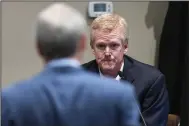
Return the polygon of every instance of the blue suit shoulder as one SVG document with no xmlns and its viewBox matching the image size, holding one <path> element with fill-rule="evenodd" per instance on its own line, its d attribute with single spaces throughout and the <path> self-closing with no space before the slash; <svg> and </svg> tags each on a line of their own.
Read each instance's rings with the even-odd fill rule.
<svg viewBox="0 0 189 126">
<path fill-rule="evenodd" d="M 75 113 L 73 109 L 69 109 L 69 106 L 74 107 L 76 103 L 83 106 L 87 110 L 88 106 L 92 106 L 94 108 L 89 111 L 95 112 L 98 116 L 109 119 L 109 117 L 105 116 L 98 111 L 111 111 L 109 116 L 112 117 L 115 113 L 117 107 L 125 112 L 124 121 L 126 123 L 136 123 L 137 118 L 137 114 L 136 110 L 135 101 L 133 100 L 134 90 L 133 86 L 129 84 L 118 83 L 118 82 L 109 78 L 101 79 L 95 74 L 88 72 L 84 71 L 80 72 L 73 72 L 65 73 L 65 71 L 62 73 L 53 73 L 42 75 L 23 81 L 18 82 L 14 84 L 9 88 L 3 89 L 2 93 L 3 105 L 2 110 L 3 124 L 6 124 L 10 119 L 14 119 L 17 123 L 26 121 L 32 122 L 33 120 L 36 124 L 44 120 L 46 123 L 48 119 L 48 125 L 53 125 L 53 113 L 52 109 L 55 107 L 61 106 L 66 103 L 68 105 L 65 106 L 72 116 Z M 58 110 L 53 112 L 60 113 L 61 117 L 59 118 L 64 118 L 68 117 L 62 113 Z M 79 114 L 89 115 L 93 114 L 85 111 Z M 127 106 L 131 108 L 129 113 L 126 106 Z M 54 104 L 53 108 L 52 108 L 51 104 Z M 133 120 L 131 122 L 127 120 Z M 44 117 L 44 112 L 46 114 Z M 128 103 L 126 102 L 131 101 Z"/>
</svg>

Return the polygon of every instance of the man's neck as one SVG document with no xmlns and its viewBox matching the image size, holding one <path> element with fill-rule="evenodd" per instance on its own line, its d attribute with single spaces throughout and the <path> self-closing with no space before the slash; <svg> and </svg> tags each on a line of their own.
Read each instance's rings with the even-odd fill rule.
<svg viewBox="0 0 189 126">
<path fill-rule="evenodd" d="M 116 78 L 117 74 L 119 71 L 101 71 L 101 73 L 105 76 L 109 76 L 115 78 Z"/>
<path fill-rule="evenodd" d="M 81 56 L 80 55 L 76 55 L 75 53 L 75 55 L 68 57 L 58 58 L 61 59 L 72 59 L 78 61 L 81 65 Z M 54 61 L 52 60 L 57 60 L 59 59 L 54 59 L 48 60 L 45 58 L 41 58 L 43 59 L 43 63 L 44 65 L 49 64 L 47 63 Z"/>
</svg>

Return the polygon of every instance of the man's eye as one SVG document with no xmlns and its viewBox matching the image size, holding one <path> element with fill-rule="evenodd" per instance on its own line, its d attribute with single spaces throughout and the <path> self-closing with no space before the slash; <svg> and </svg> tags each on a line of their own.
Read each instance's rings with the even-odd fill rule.
<svg viewBox="0 0 189 126">
<path fill-rule="evenodd" d="M 116 44 L 111 44 L 111 48 L 114 49 L 118 47 L 120 45 Z"/>
<path fill-rule="evenodd" d="M 105 49 L 105 45 L 100 44 L 96 46 L 98 47 L 97 48 L 103 49 L 104 47 Z"/>
</svg>

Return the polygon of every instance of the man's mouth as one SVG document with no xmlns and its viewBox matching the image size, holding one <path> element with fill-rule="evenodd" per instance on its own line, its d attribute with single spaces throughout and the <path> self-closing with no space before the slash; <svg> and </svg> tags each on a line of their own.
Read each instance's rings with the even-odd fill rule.
<svg viewBox="0 0 189 126">
<path fill-rule="evenodd" d="M 111 60 L 103 60 L 103 62 L 109 62 L 113 60 Z"/>
</svg>

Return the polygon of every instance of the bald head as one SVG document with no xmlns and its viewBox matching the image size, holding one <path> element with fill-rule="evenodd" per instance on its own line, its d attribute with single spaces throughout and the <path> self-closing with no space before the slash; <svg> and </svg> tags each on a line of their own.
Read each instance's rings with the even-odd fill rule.
<svg viewBox="0 0 189 126">
<path fill-rule="evenodd" d="M 50 60 L 52 59 L 69 57 L 74 55 L 78 50 L 81 51 L 79 48 L 82 40 L 82 37 L 86 37 L 87 30 L 86 32 L 87 25 L 85 20 L 83 16 L 75 9 L 66 4 L 62 3 L 57 3 L 51 5 L 44 9 L 39 13 L 37 17 L 36 32 L 36 39 L 38 47 L 40 53 L 46 60 Z"/>
</svg>

